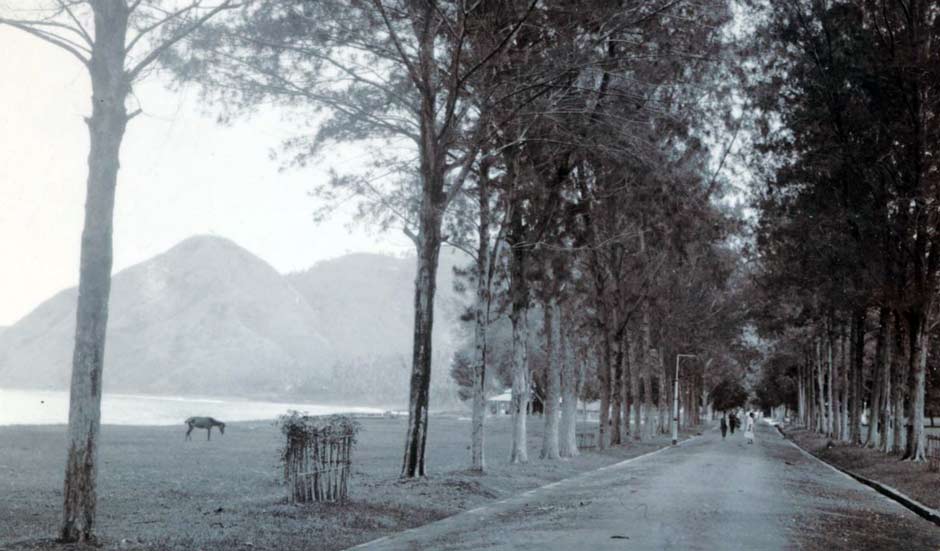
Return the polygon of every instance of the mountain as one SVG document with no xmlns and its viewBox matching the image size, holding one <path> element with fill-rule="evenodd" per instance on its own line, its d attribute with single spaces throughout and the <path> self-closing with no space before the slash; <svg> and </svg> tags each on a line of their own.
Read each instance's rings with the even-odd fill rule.
<svg viewBox="0 0 940 551">
<path fill-rule="evenodd" d="M 340 391 L 344 397 L 357 398 L 381 395 L 397 403 L 404 403 L 407 399 L 410 374 L 414 324 L 414 284 L 416 265 L 415 258 L 398 258 L 374 254 L 352 254 L 335 259 L 319 262 L 309 269 L 288 275 L 287 279 L 328 323 L 321 328 L 322 333 L 338 350 L 337 361 L 333 368 L 333 380 L 345 380 Z M 454 399 L 455 389 L 448 376 L 450 359 L 459 339 L 457 321 L 468 298 L 454 292 L 454 267 L 467 263 L 467 256 L 446 246 L 441 252 L 438 273 L 433 337 L 432 400 L 437 403 Z"/>
<path fill-rule="evenodd" d="M 413 337 L 415 258 L 398 258 L 374 254 L 352 254 L 318 263 L 308 270 L 287 275 L 287 279 L 330 323 L 322 328 L 324 335 L 339 349 L 347 352 L 349 358 L 406 353 L 410 356 Z M 461 298 L 455 294 L 453 268 L 467 258 L 452 249 L 445 248 L 442 252 L 439 265 L 435 306 L 435 341 L 445 345 L 451 338 L 456 319 L 459 315 Z"/>
<path fill-rule="evenodd" d="M 113 276 L 104 376 L 106 391 L 180 395 L 242 396 L 355 401 L 362 403 L 403 404 L 407 397 L 412 343 L 414 259 L 358 253 L 319 263 L 309 269 L 286 276 L 235 243 L 219 237 L 197 236 L 183 241 L 161 255 L 121 271 Z M 74 333 L 77 291 L 73 288 L 58 293 L 0 334 L 0 387 L 68 389 Z M 442 251 L 434 331 L 435 372 L 447 374 L 450 355 L 455 348 L 457 319 L 463 298 L 453 291 L 453 266 L 466 261 L 454 252 Z M 438 395 L 447 394 L 451 385 L 446 375 L 433 380 Z"/>
<path fill-rule="evenodd" d="M 322 323 L 317 314 L 297 291 L 272 267 L 230 241 L 221 238 L 203 236 L 191 238 L 152 259 L 119 272 L 113 278 L 104 374 L 105 390 L 163 393 L 209 394 L 286 393 L 299 383 L 334 361 L 334 350 L 318 330 Z M 73 288 L 59 293 L 0 335 L 0 380 L 4 386 L 62 389 L 69 383 L 77 291 Z"/>
</svg>

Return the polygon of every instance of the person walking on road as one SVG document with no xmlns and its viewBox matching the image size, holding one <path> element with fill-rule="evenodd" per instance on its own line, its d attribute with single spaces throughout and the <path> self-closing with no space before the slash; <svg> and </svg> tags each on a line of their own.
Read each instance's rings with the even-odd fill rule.
<svg viewBox="0 0 940 551">
<path fill-rule="evenodd" d="M 728 424 L 727 423 L 724 414 L 721 418 L 720 423 L 720 428 L 721 434 L 723 439 L 725 439 L 728 428 Z"/>
<path fill-rule="evenodd" d="M 738 420 L 736 415 L 735 413 L 731 413 L 729 417 L 729 423 L 730 433 L 733 435 L 738 424 Z"/>
<path fill-rule="evenodd" d="M 745 437 L 748 444 L 754 444 L 754 413 L 750 412 L 748 417 L 746 420 L 746 424 Z"/>
</svg>

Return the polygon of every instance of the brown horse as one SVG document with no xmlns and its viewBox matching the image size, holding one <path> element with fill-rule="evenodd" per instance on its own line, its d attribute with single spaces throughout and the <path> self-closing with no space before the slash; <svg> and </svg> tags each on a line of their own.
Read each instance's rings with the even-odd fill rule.
<svg viewBox="0 0 940 551">
<path fill-rule="evenodd" d="M 185 437 L 185 440 L 191 440 L 191 433 L 194 428 L 207 429 L 207 440 L 211 440 L 211 430 L 213 426 L 219 427 L 220 433 L 224 435 L 225 423 L 217 420 L 211 417 L 190 417 L 184 422 L 188 427 Z"/>
</svg>

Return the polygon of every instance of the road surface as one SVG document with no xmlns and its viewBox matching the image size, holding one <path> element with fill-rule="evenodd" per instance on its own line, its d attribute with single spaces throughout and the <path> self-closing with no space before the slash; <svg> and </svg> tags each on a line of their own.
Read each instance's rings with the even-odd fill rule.
<svg viewBox="0 0 940 551">
<path fill-rule="evenodd" d="M 940 528 L 800 451 L 768 425 L 759 424 L 755 444 L 748 446 L 740 432 L 723 440 L 717 430 L 675 446 L 430 524 L 361 546 L 370 550 L 530 550 L 667 549 L 695 550 L 832 549 L 940 549 Z"/>
</svg>

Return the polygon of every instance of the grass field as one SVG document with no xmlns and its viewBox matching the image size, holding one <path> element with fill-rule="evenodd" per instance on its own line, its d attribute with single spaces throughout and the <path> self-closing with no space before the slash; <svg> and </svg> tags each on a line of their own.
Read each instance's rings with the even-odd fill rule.
<svg viewBox="0 0 940 551">
<path fill-rule="evenodd" d="M 916 463 L 900 460 L 899 455 L 888 455 L 876 450 L 834 442 L 822 435 L 802 429 L 788 428 L 786 432 L 788 436 L 809 452 L 829 462 L 859 475 L 890 486 L 933 508 L 940 508 L 940 474 L 929 471 L 927 463 Z"/>
<path fill-rule="evenodd" d="M 407 482 L 398 479 L 405 426 L 404 418 L 365 418 L 356 450 L 348 503 L 287 506 L 284 486 L 278 483 L 277 457 L 282 435 L 270 422 L 231 423 L 224 434 L 206 442 L 204 431 L 195 432 L 191 442 L 183 442 L 185 427 L 149 427 L 103 426 L 100 444 L 98 534 L 105 549 L 233 550 L 244 549 L 340 549 L 393 532 L 420 525 L 492 500 L 656 449 L 669 441 L 664 437 L 652 443 L 635 443 L 568 461 L 552 462 L 537 460 L 540 447 L 541 418 L 530 419 L 530 463 L 523 465 L 508 465 L 512 429 L 507 418 L 488 420 L 487 447 L 488 474 L 482 476 L 466 472 L 469 459 L 469 422 L 455 417 L 434 416 L 430 425 L 428 461 L 430 477 Z M 50 547 L 60 518 L 65 447 L 65 426 L 0 426 L 0 549 L 30 549 Z"/>
</svg>

